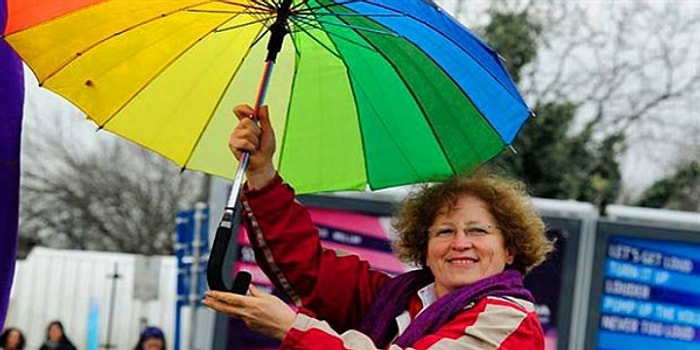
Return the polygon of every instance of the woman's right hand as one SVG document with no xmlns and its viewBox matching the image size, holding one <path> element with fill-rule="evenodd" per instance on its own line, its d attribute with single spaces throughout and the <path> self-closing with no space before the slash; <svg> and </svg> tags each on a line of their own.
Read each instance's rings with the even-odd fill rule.
<svg viewBox="0 0 700 350">
<path fill-rule="evenodd" d="M 292 310 L 290 306 L 276 296 L 259 291 L 252 283 L 249 288 L 250 295 L 240 295 L 232 293 L 216 291 L 206 291 L 204 300 L 201 302 L 206 306 L 216 311 L 221 312 L 229 316 L 243 320 L 250 329 L 267 336 L 275 338 L 282 341 L 294 322 L 297 316 L 296 312 Z"/>
<path fill-rule="evenodd" d="M 230 149 L 239 162 L 244 151 L 250 153 L 246 175 L 249 189 L 253 190 L 261 188 L 270 183 L 275 177 L 276 171 L 272 162 L 272 158 L 275 151 L 275 141 L 274 132 L 271 125 L 267 106 L 263 106 L 258 113 L 259 125 L 250 118 L 254 114 L 254 109 L 249 105 L 237 105 L 234 109 L 234 113 L 239 120 L 238 124 L 231 134 L 228 144 Z"/>
</svg>

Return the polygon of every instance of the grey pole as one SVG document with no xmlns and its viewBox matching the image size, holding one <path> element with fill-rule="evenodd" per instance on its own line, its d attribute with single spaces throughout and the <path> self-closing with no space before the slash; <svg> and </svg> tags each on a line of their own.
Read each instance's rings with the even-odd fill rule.
<svg viewBox="0 0 700 350">
<path fill-rule="evenodd" d="M 114 313 L 116 294 L 117 279 L 121 277 L 118 272 L 118 263 L 115 262 L 114 265 L 113 274 L 107 276 L 112 279 L 112 283 L 110 297 L 110 308 L 108 320 L 107 327 L 106 343 L 100 346 L 105 349 L 111 349 L 117 347 L 111 343 L 112 324 Z"/>
</svg>

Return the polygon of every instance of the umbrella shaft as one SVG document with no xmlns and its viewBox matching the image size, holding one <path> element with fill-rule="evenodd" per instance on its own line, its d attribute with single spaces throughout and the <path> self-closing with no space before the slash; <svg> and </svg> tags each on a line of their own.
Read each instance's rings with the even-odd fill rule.
<svg viewBox="0 0 700 350">
<path fill-rule="evenodd" d="M 244 294 L 250 280 L 249 276 L 245 283 L 238 278 L 247 276 L 237 276 L 232 289 L 229 289 L 224 281 L 223 272 L 227 254 L 230 246 L 230 242 L 238 231 L 240 220 L 240 212 L 236 213 L 236 205 L 239 200 L 243 177 L 244 173 L 247 168 L 250 156 L 249 152 L 244 152 L 238 165 L 234 179 L 228 202 L 216 233 L 209 260 L 207 266 L 207 280 L 210 287 L 214 290 L 231 291 Z M 273 61 L 267 61 L 265 69 L 260 85 L 253 115 L 250 117 L 257 122 L 258 118 L 257 116 L 260 109 L 264 102 L 274 63 Z"/>
<path fill-rule="evenodd" d="M 227 208 L 235 208 L 240 196 L 240 191 L 242 187 L 244 173 L 247 168 L 250 155 L 248 152 L 244 152 L 238 165 L 233 181 L 232 187 L 227 205 Z M 265 99 L 274 65 L 273 61 L 268 60 L 266 63 L 264 72 L 262 76 L 254 109 L 254 113 L 251 117 L 254 121 L 258 122 L 258 114 L 263 104 Z M 223 221 L 228 216 L 224 215 Z"/>
</svg>

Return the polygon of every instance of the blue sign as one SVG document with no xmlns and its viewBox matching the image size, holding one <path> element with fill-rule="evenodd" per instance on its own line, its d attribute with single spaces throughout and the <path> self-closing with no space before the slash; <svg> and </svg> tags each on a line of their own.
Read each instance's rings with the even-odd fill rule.
<svg viewBox="0 0 700 350">
<path fill-rule="evenodd" d="M 209 209 L 205 206 L 198 205 L 196 209 L 178 212 L 176 216 L 175 250 L 177 261 L 177 295 L 174 346 L 175 350 L 180 350 L 180 333 L 181 307 L 188 305 L 192 306 L 192 313 L 199 305 L 207 288 L 206 273 L 209 251 Z"/>
<path fill-rule="evenodd" d="M 178 274 L 177 292 L 178 300 L 187 303 L 191 292 L 193 273 L 196 270 L 197 279 L 196 294 L 200 299 L 207 288 L 206 277 L 206 270 L 209 253 L 208 207 L 198 212 L 194 210 L 182 211 L 177 214 L 176 219 L 176 242 L 175 251 L 177 260 Z M 198 266 L 192 266 L 197 259 Z"/>
<path fill-rule="evenodd" d="M 613 236 L 609 240 L 605 258 L 603 291 L 600 304 L 600 319 L 597 349 L 675 349 L 700 350 L 700 258 L 700 245 L 648 239 Z"/>
</svg>

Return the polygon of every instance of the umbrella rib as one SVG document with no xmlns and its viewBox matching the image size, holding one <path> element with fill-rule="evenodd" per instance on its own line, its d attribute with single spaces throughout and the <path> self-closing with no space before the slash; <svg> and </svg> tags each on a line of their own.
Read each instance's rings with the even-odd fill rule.
<svg viewBox="0 0 700 350">
<path fill-rule="evenodd" d="M 303 0 L 301 1 L 295 5 L 292 6 L 291 9 L 294 12 L 298 12 L 298 9 L 302 7 L 303 6 L 308 5 L 308 0 Z"/>
<path fill-rule="evenodd" d="M 262 11 L 269 12 L 277 8 L 274 5 L 270 4 L 262 4 L 265 6 L 260 7 L 256 6 L 252 6 L 247 3 L 243 3 L 239 2 L 223 0 L 216 0 L 219 2 L 231 5 L 234 5 L 242 7 L 248 9 L 254 9 Z M 252 1 L 255 5 L 260 5 L 260 2 L 256 1 Z"/>
<path fill-rule="evenodd" d="M 349 25 L 342 25 L 334 23 L 327 21 L 316 19 L 317 22 L 329 25 L 334 26 L 345 28 L 350 28 L 355 30 L 359 30 L 377 34 L 386 35 L 399 38 L 401 37 L 400 35 L 394 32 L 389 32 L 371 29 L 372 28 L 367 28 L 359 26 Z"/>
<path fill-rule="evenodd" d="M 250 51 L 271 29 L 265 24 L 251 44 L 243 57 L 246 57 Z M 204 133 L 199 133 L 186 159 L 183 164 L 183 169 L 185 169 L 191 160 L 197 145 L 198 145 L 202 138 Z M 213 108 L 206 121 L 203 126 L 203 130 L 205 130 L 215 115 L 217 108 Z M 234 73 L 232 74 L 227 86 L 230 87 L 230 86 L 238 72 L 242 68 L 243 59 L 236 68 Z M 216 107 L 220 105 L 224 98 L 227 89 L 223 89 L 216 104 Z M 271 16 L 255 22 L 258 23 L 269 20 L 274 17 L 274 13 L 265 13 Z M 224 30 L 218 29 L 214 32 L 221 32 Z M 254 23 L 248 23 L 249 25 Z M 224 2 L 231 3 L 226 1 Z"/>
<path fill-rule="evenodd" d="M 521 100 L 519 97 L 514 95 L 491 71 L 484 66 L 482 62 L 475 58 L 473 54 L 460 46 L 458 42 L 454 39 L 440 31 L 432 24 L 409 13 L 398 10 L 385 5 L 376 3 L 372 0 L 366 0 L 367 4 L 388 10 L 396 13 L 401 14 L 418 22 L 429 28 L 452 43 L 467 55 L 471 57 L 474 62 L 475 62 L 497 82 L 505 91 L 515 99 L 519 101 Z M 485 44 L 489 49 L 494 50 L 486 44 Z"/>
<path fill-rule="evenodd" d="M 266 11 L 260 10 L 257 12 L 250 11 L 246 10 L 242 11 L 235 11 L 229 10 L 231 11 L 223 10 L 206 10 L 194 9 L 187 10 L 187 12 L 204 13 L 212 13 L 233 14 L 237 15 L 245 13 L 252 15 L 270 15 L 271 13 L 270 11 Z"/>
<path fill-rule="evenodd" d="M 312 22 L 311 21 L 299 18 L 295 19 L 314 28 L 323 31 L 330 36 L 339 38 L 357 46 L 364 48 L 368 50 L 374 50 L 374 49 L 363 44 L 348 38 L 346 38 L 341 35 L 330 32 L 325 31 L 321 26 Z M 335 55 L 337 56 L 339 55 L 332 50 L 333 49 L 329 49 L 326 45 L 322 44 L 321 45 Z M 301 26 L 298 28 L 303 31 L 315 39 L 310 33 Z"/>
<path fill-rule="evenodd" d="M 349 66 L 344 58 L 337 53 L 338 48 L 334 41 L 329 37 L 334 47 L 335 45 L 335 51 L 333 50 L 323 43 L 309 32 L 300 27 L 309 37 L 338 58 L 345 68 L 347 73 L 351 76 L 351 72 Z M 365 169 L 366 183 L 369 184 L 369 177 L 366 157 L 363 158 Z M 364 45 L 355 42 L 349 39 L 336 35 L 335 37 L 348 41 L 356 45 L 358 45 L 364 48 L 369 48 Z M 332 34 L 325 31 L 321 25 L 314 25 L 312 22 L 311 25 L 327 34 Z M 353 98 L 355 96 L 353 83 L 349 83 Z M 360 136 L 360 141 L 362 144 L 362 149 L 364 149 L 365 145 L 364 139 Z M 359 116 L 359 110 L 356 102 L 354 103 L 357 115 Z M 281 166 L 283 152 L 281 151 L 279 161 Z M 295 68 L 295 80 L 297 74 L 298 64 Z M 360 125 L 359 130 L 362 134 L 362 129 Z M 289 123 L 289 117 L 285 122 Z M 358 117 L 358 123 L 362 122 Z M 284 130 L 289 130 L 286 126 Z M 290 104 L 292 99 L 290 97 Z M 293 94 L 294 89 L 292 89 Z M 300 19 L 301 17 L 296 18 Z"/>
<path fill-rule="evenodd" d="M 101 129 L 103 128 L 118 114 L 137 96 L 157 77 L 171 65 L 178 60 L 177 59 L 191 48 L 202 40 L 197 40 L 191 44 L 191 46 L 184 50 L 167 64 L 162 67 L 162 69 L 153 76 L 127 99 L 125 100 L 123 104 L 110 115 L 99 127 Z M 221 24 L 225 23 L 238 16 L 238 14 L 230 18 L 225 19 Z M 216 32 L 216 28 L 209 33 L 210 34 Z M 204 38 L 205 36 L 201 37 Z"/>
<path fill-rule="evenodd" d="M 325 30 L 321 25 L 315 24 L 312 20 L 304 17 L 316 16 L 311 14 L 304 16 L 298 16 L 290 17 L 290 19 L 296 19 L 301 22 L 315 28 L 323 31 L 330 36 L 334 36 L 347 41 L 353 44 L 364 48 L 370 50 L 374 50 L 374 49 L 348 38 L 346 38 L 341 35 Z M 325 24 L 332 25 L 343 28 L 347 28 L 352 29 L 356 31 L 360 30 L 365 31 L 372 33 L 391 36 L 396 38 L 400 38 L 401 36 L 393 32 L 374 30 L 370 28 L 348 25 L 350 24 L 343 25 L 315 19 L 316 22 Z M 332 13 L 328 13 L 330 14 L 325 15 L 332 15 Z"/>
<path fill-rule="evenodd" d="M 446 162 L 455 174 L 456 172 L 455 166 L 447 156 L 447 153 L 445 147 L 436 135 L 436 130 L 426 117 L 428 115 L 423 105 L 417 101 L 419 100 L 411 86 L 406 80 L 396 65 L 380 50 L 360 32 L 357 32 L 358 35 L 366 39 L 367 43 L 373 47 L 375 52 L 383 57 L 386 62 L 392 67 L 397 76 L 403 83 L 407 90 L 411 95 L 416 103 L 416 106 L 421 110 L 422 114 L 433 133 L 438 144 L 445 158 Z M 414 169 L 415 174 L 419 174 L 419 173 L 410 160 L 411 158 L 402 152 L 401 153 L 404 157 L 411 168 Z M 395 144 L 399 145 L 400 143 L 393 138 Z M 337 18 L 341 21 L 346 22 L 343 18 Z M 383 123 L 385 127 L 388 131 L 387 125 Z M 469 97 L 465 94 L 467 98 Z M 376 23 L 380 25 L 382 24 Z"/>
<path fill-rule="evenodd" d="M 250 46 L 251 48 L 258 44 L 258 43 L 266 34 L 270 32 L 270 30 L 271 30 L 269 26 L 264 26 L 265 28 L 266 29 L 260 32 L 257 36 L 252 42 Z"/>
<path fill-rule="evenodd" d="M 259 5 L 265 6 L 270 9 L 278 9 L 278 5 L 267 0 L 251 0 L 252 3 Z"/>
<path fill-rule="evenodd" d="M 39 85 L 43 87 L 44 82 L 52 78 L 75 60 L 79 58 L 92 49 L 109 40 L 117 36 L 139 27 L 145 23 L 151 22 L 162 18 L 177 12 L 190 10 L 193 7 L 203 5 L 211 2 L 211 0 L 207 0 L 199 3 L 174 10 L 166 14 L 151 18 L 139 23 L 123 29 L 109 36 L 97 41 L 86 47 L 81 51 L 77 53 L 71 58 L 61 65 L 60 65 L 52 72 L 46 75 L 45 79 L 39 81 Z"/>
<path fill-rule="evenodd" d="M 247 14 L 253 17 L 258 18 L 258 21 L 253 21 L 245 24 L 223 29 L 217 31 L 224 31 L 230 29 L 234 29 L 245 26 L 251 24 L 255 24 L 260 22 L 265 21 L 274 16 L 276 13 L 274 6 L 270 5 L 266 5 L 269 7 L 263 7 L 251 6 L 247 4 L 233 2 L 229 1 L 219 0 L 221 2 L 229 5 L 233 5 L 245 8 L 243 11 L 236 11 L 214 10 L 202 10 L 194 9 L 188 10 L 192 12 L 215 13 L 220 13 L 235 14 L 236 16 L 242 14 Z"/>
<path fill-rule="evenodd" d="M 308 7 L 304 10 L 301 11 L 307 11 L 311 13 L 315 12 L 315 10 L 324 9 L 328 9 L 332 7 L 341 6 L 362 1 L 367 1 L 365 0 L 348 0 L 346 1 L 338 2 L 328 5 L 321 5 Z M 307 1 L 302 2 L 306 4 Z"/>
<path fill-rule="evenodd" d="M 372 46 L 371 50 L 380 54 L 389 65 L 393 68 L 397 75 L 404 83 L 406 85 L 409 92 L 413 97 L 414 101 L 417 101 L 416 97 L 412 90 L 408 86 L 405 80 L 398 71 L 397 67 L 363 35 L 358 31 L 354 30 L 358 36 L 364 38 L 367 43 Z M 411 161 L 411 157 L 403 152 L 400 152 L 408 165 L 413 171 L 413 173 L 417 175 L 420 173 Z M 356 85 L 351 82 L 349 87 L 352 91 L 352 95 L 355 100 L 356 115 L 360 115 L 359 107 L 357 103 Z M 345 66 L 349 76 L 350 76 L 352 81 L 359 81 L 353 73 L 346 61 L 341 56 L 341 60 Z M 369 168 L 367 157 L 363 157 L 368 185 L 370 181 Z M 383 125 L 385 130 L 390 130 L 389 127 L 382 118 L 378 118 L 378 121 Z M 381 115 L 372 103 L 368 105 L 374 110 L 376 115 Z M 396 146 L 401 145 L 392 135 L 391 139 Z M 360 137 L 363 149 L 365 149 L 365 141 L 364 137 Z M 438 143 L 444 155 L 445 154 L 445 150 L 442 144 L 438 142 Z M 357 118 L 360 125 L 360 133 L 363 134 L 361 124 L 361 119 Z M 425 117 L 425 112 L 420 104 L 416 103 L 421 110 Z M 454 166 L 446 159 L 447 163 L 449 164 L 454 173 Z M 338 17 L 338 20 L 348 24 L 344 19 Z M 335 13 L 334 11 L 328 10 L 330 15 Z M 358 85 L 357 88 L 363 91 L 362 86 Z M 431 125 L 431 131 L 432 129 L 434 134 L 435 132 Z M 337 50 L 337 45 L 333 43 Z M 333 42 L 333 37 L 331 37 L 331 41 Z M 344 39 L 341 35 L 339 38 Z M 401 149 L 399 146 L 397 149 Z"/>
<path fill-rule="evenodd" d="M 303 26 L 298 26 L 299 29 L 306 34 L 314 41 L 334 56 L 339 59 L 343 59 L 342 58 L 339 53 L 338 53 L 334 51 L 329 47 L 318 39 L 305 28 L 301 27 Z M 311 23 L 307 23 L 311 26 L 317 29 L 321 30 L 322 29 L 318 27 Z M 296 19 L 290 18 L 293 22 L 298 21 L 300 21 L 300 19 Z"/>
<path fill-rule="evenodd" d="M 404 17 L 404 15 L 384 14 L 371 14 L 349 13 L 339 14 L 325 13 L 313 13 L 318 17 L 332 16 L 337 17 L 365 17 L 369 18 L 376 17 L 389 17 L 391 18 Z M 302 11 L 298 11 L 297 14 L 303 14 L 305 15 L 312 14 L 312 12 Z"/>
<path fill-rule="evenodd" d="M 222 89 L 222 93 L 221 93 L 215 106 L 219 106 L 223 100 L 225 95 L 232 83 L 239 70 L 241 69 L 244 60 L 241 60 L 239 64 L 230 78 L 226 89 Z M 200 132 L 197 137 L 194 143 L 192 148 L 183 164 L 183 169 L 187 167 L 187 165 L 190 161 L 193 155 L 194 151 L 201 140 L 205 132 Z M 216 112 L 217 108 L 213 108 L 206 121 L 203 126 L 202 130 L 206 130 L 207 127 L 213 118 Z M 241 57 L 247 57 L 254 44 L 249 46 L 249 47 L 246 53 Z M 259 38 L 265 34 L 261 35 L 262 34 L 258 33 Z M 260 32 L 263 32 L 262 28 Z M 260 39 L 256 39 L 256 41 Z M 266 29 L 269 30 L 269 28 Z"/>
<path fill-rule="evenodd" d="M 295 14 L 300 14 L 313 15 L 317 17 L 331 15 L 333 14 L 328 13 L 319 13 L 315 10 L 323 9 L 327 9 L 338 6 L 342 6 L 356 2 L 359 0 L 352 0 L 354 1 L 349 1 L 331 4 L 332 5 L 323 5 L 315 6 L 293 12 Z M 373 17 L 402 17 L 406 14 L 398 12 L 401 14 L 395 15 L 383 13 L 371 14 L 366 13 L 364 14 L 355 13 L 335 14 L 337 16 L 350 16 Z M 305 0 L 303 2 L 293 7 L 293 9 L 297 9 L 308 2 Z"/>
<path fill-rule="evenodd" d="M 220 28 L 215 29 L 213 32 L 223 32 L 231 30 L 237 29 L 251 25 L 269 21 L 271 19 L 269 18 L 259 18 L 259 19 L 241 24 L 233 26 Z"/>
<path fill-rule="evenodd" d="M 280 147 L 278 161 L 275 165 L 277 169 L 280 173 L 284 173 L 282 168 L 285 151 L 285 141 L 288 135 L 289 131 L 289 126 L 290 120 L 289 116 L 295 91 L 294 87 L 297 78 L 299 65 L 298 60 L 299 51 L 292 37 L 292 43 L 295 47 L 295 60 L 294 71 L 292 79 L 290 91 L 290 95 L 287 102 L 287 113 L 284 119 L 284 132 L 282 136 L 281 134 Z"/>
</svg>

